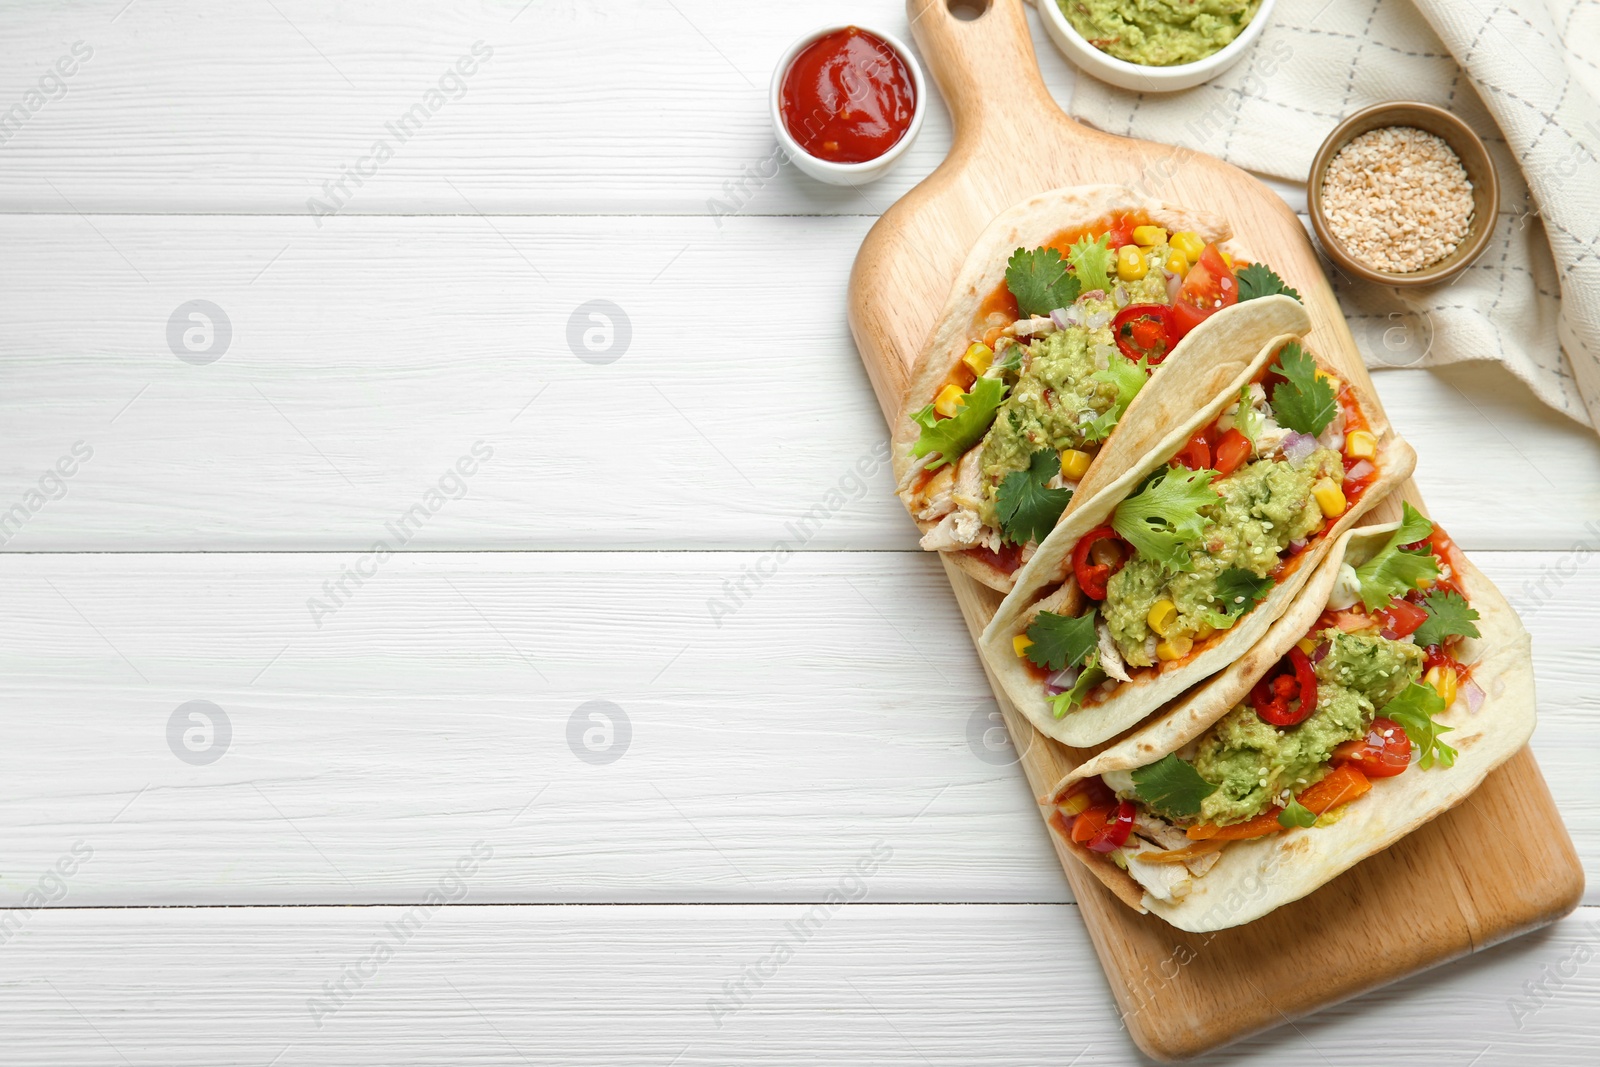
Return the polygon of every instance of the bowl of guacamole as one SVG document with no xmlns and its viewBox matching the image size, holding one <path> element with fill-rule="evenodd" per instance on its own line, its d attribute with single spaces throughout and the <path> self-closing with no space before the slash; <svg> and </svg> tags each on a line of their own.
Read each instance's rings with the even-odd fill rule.
<svg viewBox="0 0 1600 1067">
<path fill-rule="evenodd" d="M 1269 20 L 1274 0 L 1037 0 L 1046 31 L 1061 50 L 1081 69 L 1116 86 L 1142 92 L 1175 91 L 1203 83 L 1233 65 L 1249 50 Z"/>
</svg>

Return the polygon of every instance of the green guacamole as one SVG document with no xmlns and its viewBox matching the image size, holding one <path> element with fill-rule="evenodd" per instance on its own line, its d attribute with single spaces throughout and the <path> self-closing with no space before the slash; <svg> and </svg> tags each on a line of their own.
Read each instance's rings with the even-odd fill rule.
<svg viewBox="0 0 1600 1067">
<path fill-rule="evenodd" d="M 1092 378 L 1117 353 L 1110 321 L 1118 309 L 1110 299 L 1080 299 L 1078 303 L 1085 317 L 1098 314 L 1107 321 L 1093 330 L 1086 325 L 1057 330 L 1026 346 L 1028 357 L 1025 369 L 999 409 L 994 422 L 983 441 L 980 462 L 984 495 L 978 512 L 985 525 L 998 526 L 994 500 L 1000 483 L 1010 473 L 1027 469 L 1032 453 L 1042 448 L 1077 449 L 1085 448 L 1084 425 L 1110 408 L 1118 396 L 1114 384 Z M 1166 302 L 1165 284 L 1158 268 L 1137 282 L 1114 282 L 1126 288 L 1131 303 Z"/>
<path fill-rule="evenodd" d="M 1091 45 L 1118 59 L 1147 66 L 1166 66 L 1194 62 L 1220 51 L 1239 35 L 1256 14 L 1261 0 L 1056 0 L 1068 21 Z"/>
<path fill-rule="evenodd" d="M 1192 554 L 1192 570 L 1168 575 L 1157 561 L 1135 557 L 1110 579 L 1100 611 L 1125 661 L 1131 666 L 1148 666 L 1154 661 L 1145 646 L 1153 633 L 1147 621 L 1150 608 L 1162 598 L 1173 600 L 1178 614 L 1167 635 L 1193 636 L 1208 624 L 1208 616 L 1223 609 L 1216 595 L 1218 576 L 1230 568 L 1244 568 L 1264 578 L 1276 567 L 1289 542 L 1302 538 L 1320 526 L 1324 518 L 1310 491 L 1319 478 L 1343 479 L 1343 465 L 1338 451 L 1318 449 L 1298 468 L 1285 461 L 1260 459 L 1213 483 L 1220 501 L 1200 510 L 1208 521 L 1203 544 Z"/>
<path fill-rule="evenodd" d="M 1325 775 L 1334 747 L 1362 735 L 1378 710 L 1422 675 L 1424 652 L 1413 643 L 1385 639 L 1377 635 L 1352 635 L 1329 628 L 1318 639 L 1331 641 L 1330 651 L 1315 669 L 1318 677 L 1317 708 L 1309 718 L 1294 727 L 1280 728 L 1264 723 L 1247 703 L 1235 707 L 1200 740 L 1193 764 L 1200 775 L 1220 788 L 1202 801 L 1200 821 L 1223 825 L 1247 821 L 1272 805 L 1286 788 L 1296 794 Z"/>
</svg>

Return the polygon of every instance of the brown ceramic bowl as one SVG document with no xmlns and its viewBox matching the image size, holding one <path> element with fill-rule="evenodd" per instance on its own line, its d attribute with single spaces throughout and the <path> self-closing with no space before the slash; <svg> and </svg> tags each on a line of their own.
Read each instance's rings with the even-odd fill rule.
<svg viewBox="0 0 1600 1067">
<path fill-rule="evenodd" d="M 1368 107 L 1345 118 L 1329 135 L 1314 157 L 1308 182 L 1308 206 L 1313 228 L 1326 255 L 1342 270 L 1357 277 L 1383 285 L 1416 286 L 1439 284 L 1449 281 L 1481 255 L 1492 235 L 1499 204 L 1498 179 L 1484 142 L 1460 119 L 1446 110 L 1425 103 L 1391 102 Z M 1452 253 L 1439 262 L 1413 272 L 1399 273 L 1380 270 L 1356 258 L 1330 233 L 1322 202 L 1322 185 L 1328 165 L 1341 148 L 1360 134 L 1389 126 L 1405 126 L 1420 129 L 1444 139 L 1460 159 L 1473 188 L 1474 214 L 1468 233 Z"/>
</svg>

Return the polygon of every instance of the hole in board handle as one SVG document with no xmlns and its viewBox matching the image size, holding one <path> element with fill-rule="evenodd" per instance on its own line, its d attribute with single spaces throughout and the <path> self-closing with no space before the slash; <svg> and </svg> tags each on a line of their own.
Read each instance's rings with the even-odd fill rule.
<svg viewBox="0 0 1600 1067">
<path fill-rule="evenodd" d="M 991 5 L 992 0 L 946 0 L 946 6 L 952 16 L 958 20 L 968 22 L 977 20 L 987 13 Z"/>
</svg>

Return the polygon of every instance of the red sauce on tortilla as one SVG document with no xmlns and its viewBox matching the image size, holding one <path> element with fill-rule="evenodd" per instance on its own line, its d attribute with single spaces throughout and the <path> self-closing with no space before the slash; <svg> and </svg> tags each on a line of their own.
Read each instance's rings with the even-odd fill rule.
<svg viewBox="0 0 1600 1067">
<path fill-rule="evenodd" d="M 1004 544 L 998 553 L 982 547 L 967 549 L 964 554 L 979 560 L 995 568 L 1008 575 L 1012 574 L 1021 567 L 1021 556 L 1022 546 L 1018 545 Z"/>
<path fill-rule="evenodd" d="M 868 32 L 852 26 L 819 37 L 798 54 L 784 76 L 781 93 L 781 110 L 787 130 L 805 152 L 819 159 L 840 163 L 858 163 L 878 158 L 900 141 L 911 124 L 916 107 L 915 87 L 903 60 L 887 43 Z"/>
</svg>

